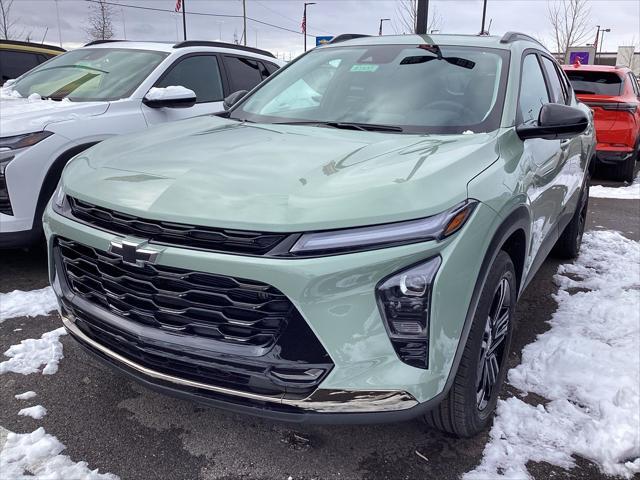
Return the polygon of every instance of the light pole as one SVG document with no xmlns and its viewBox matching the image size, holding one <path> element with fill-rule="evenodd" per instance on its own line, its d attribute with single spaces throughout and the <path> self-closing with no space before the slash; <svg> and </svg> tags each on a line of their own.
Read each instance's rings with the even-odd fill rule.
<svg viewBox="0 0 640 480">
<path fill-rule="evenodd" d="M 600 47 L 600 53 L 599 57 L 597 54 L 598 62 L 599 63 L 601 64 L 601 56 L 603 48 L 602 49 L 603 45 L 604 33 L 607 32 L 611 32 L 611 29 L 609 28 L 605 29 L 600 29 L 600 35 L 601 33 L 599 45 Z"/>
<path fill-rule="evenodd" d="M 487 0 L 484 0 L 483 3 L 483 8 L 482 21 L 480 35 L 485 35 L 485 24 L 486 16 Z"/>
<path fill-rule="evenodd" d="M 382 18 L 380 19 L 379 30 L 379 36 L 381 36 L 383 32 L 383 22 L 386 21 L 390 21 L 390 19 L 388 18 Z"/>
<path fill-rule="evenodd" d="M 416 18 L 415 33 L 420 35 L 421 34 L 427 34 L 429 0 L 417 0 Z"/>
<path fill-rule="evenodd" d="M 306 53 L 307 49 L 307 6 L 317 4 L 314 2 L 305 2 L 304 5 L 302 28 L 304 37 L 304 50 Z"/>
</svg>

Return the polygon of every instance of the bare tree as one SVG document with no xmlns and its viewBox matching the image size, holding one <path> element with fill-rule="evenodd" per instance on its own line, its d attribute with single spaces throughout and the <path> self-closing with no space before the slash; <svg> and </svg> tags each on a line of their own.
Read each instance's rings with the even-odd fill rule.
<svg viewBox="0 0 640 480">
<path fill-rule="evenodd" d="M 14 1 L 15 0 L 0 0 L 0 37 L 3 39 L 16 39 L 22 36 L 23 32 L 17 33 L 16 24 L 17 26 L 18 19 L 11 17 L 11 11 Z"/>
<path fill-rule="evenodd" d="M 114 35 L 113 19 L 114 13 L 112 6 L 104 0 L 96 0 L 90 4 L 89 21 L 89 25 L 85 30 L 91 40 L 106 40 L 111 39 Z"/>
<path fill-rule="evenodd" d="M 395 27 L 396 32 L 403 33 L 414 33 L 416 29 L 417 11 L 417 6 L 418 0 L 399 0 L 396 6 L 396 9 L 399 20 L 399 26 Z M 432 6 L 429 10 L 429 16 L 427 28 L 427 33 L 441 29 L 443 21 L 442 17 L 438 12 L 436 7 Z"/>
<path fill-rule="evenodd" d="M 548 17 L 552 29 L 556 51 L 565 57 L 570 47 L 578 45 L 587 39 L 592 30 L 590 20 L 591 16 L 590 8 L 586 0 L 557 0 L 548 3 Z"/>
</svg>

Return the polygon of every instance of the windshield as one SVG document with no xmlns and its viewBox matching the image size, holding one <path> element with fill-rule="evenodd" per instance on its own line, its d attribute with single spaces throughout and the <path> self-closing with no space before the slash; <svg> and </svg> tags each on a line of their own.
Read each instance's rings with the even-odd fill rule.
<svg viewBox="0 0 640 480">
<path fill-rule="evenodd" d="M 11 87 L 24 97 L 36 93 L 43 97 L 58 100 L 65 98 L 76 101 L 115 100 L 128 97 L 168 54 L 163 52 L 110 48 L 80 49 L 63 54 L 31 70 L 19 78 Z"/>
<path fill-rule="evenodd" d="M 508 61 L 508 51 L 470 47 L 423 45 L 380 45 L 370 46 L 317 48 L 280 72 L 232 110 L 229 118 L 264 123 L 296 123 L 368 126 L 375 126 L 382 131 L 401 131 L 407 133 L 461 133 L 465 131 L 484 132 L 498 128 L 501 116 Z"/>
<path fill-rule="evenodd" d="M 614 73 L 609 72 L 587 71 L 577 71 L 567 70 L 566 73 L 569 78 L 574 90 L 576 94 L 592 94 L 614 96 L 621 95 L 623 82 L 621 77 Z"/>
</svg>

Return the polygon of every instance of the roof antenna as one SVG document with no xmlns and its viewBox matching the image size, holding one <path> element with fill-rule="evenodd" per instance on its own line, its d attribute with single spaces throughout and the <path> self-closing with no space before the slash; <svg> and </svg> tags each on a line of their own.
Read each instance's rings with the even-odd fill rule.
<svg viewBox="0 0 640 480">
<path fill-rule="evenodd" d="M 486 32 L 487 35 L 490 35 L 490 31 L 492 22 L 492 18 L 491 18 L 487 29 Z"/>
</svg>

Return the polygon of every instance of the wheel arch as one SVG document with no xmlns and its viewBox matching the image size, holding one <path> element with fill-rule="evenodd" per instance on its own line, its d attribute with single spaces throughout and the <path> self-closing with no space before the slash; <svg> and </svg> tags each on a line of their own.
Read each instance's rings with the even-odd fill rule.
<svg viewBox="0 0 640 480">
<path fill-rule="evenodd" d="M 100 141 L 93 141 L 71 147 L 60 154 L 50 165 L 45 176 L 40 190 L 33 220 L 32 229 L 37 232 L 33 239 L 39 238 L 41 227 L 41 218 L 47 203 L 54 191 L 64 168 L 67 163 L 75 156 L 98 143 Z"/>
<path fill-rule="evenodd" d="M 524 269 L 527 256 L 530 232 L 531 216 L 527 207 L 521 204 L 511 211 L 501 222 L 495 232 L 484 254 L 483 260 L 476 281 L 454 357 L 452 365 L 443 389 L 439 394 L 428 401 L 431 405 L 435 406 L 446 397 L 454 381 L 469 334 L 477 306 L 491 266 L 500 251 L 505 251 L 512 259 L 516 273 L 518 298 L 525 284 Z"/>
</svg>

